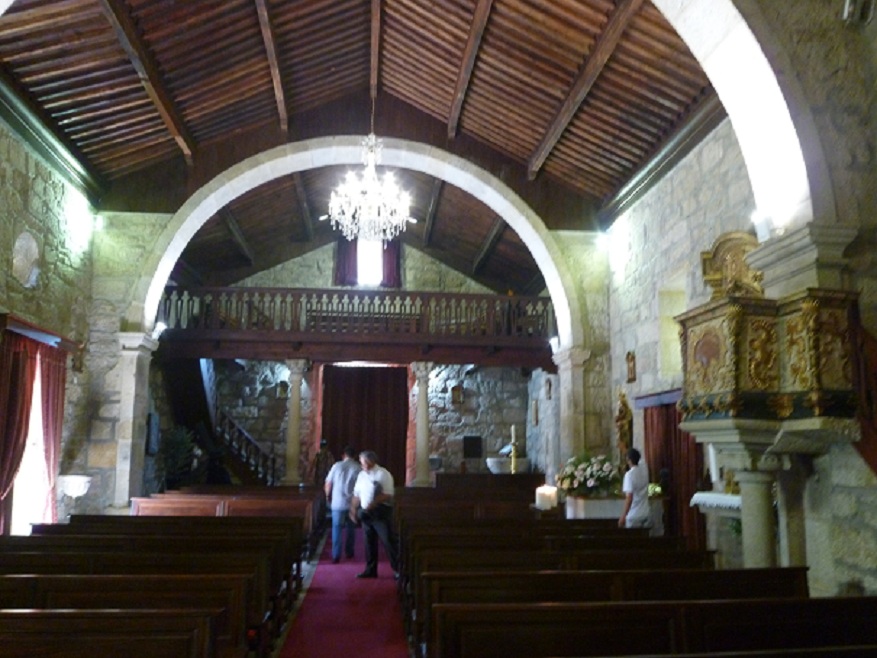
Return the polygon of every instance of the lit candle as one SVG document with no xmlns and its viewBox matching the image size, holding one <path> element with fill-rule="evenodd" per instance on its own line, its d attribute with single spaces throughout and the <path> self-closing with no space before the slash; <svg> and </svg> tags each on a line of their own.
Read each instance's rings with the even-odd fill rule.
<svg viewBox="0 0 877 658">
<path fill-rule="evenodd" d="M 535 506 L 540 509 L 544 510 L 549 509 L 550 502 L 548 497 L 547 486 L 540 486 L 536 488 L 536 495 Z"/>
</svg>

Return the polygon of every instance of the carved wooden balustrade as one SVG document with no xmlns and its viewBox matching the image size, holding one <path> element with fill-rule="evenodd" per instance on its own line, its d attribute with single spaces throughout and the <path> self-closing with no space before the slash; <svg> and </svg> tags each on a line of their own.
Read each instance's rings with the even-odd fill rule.
<svg viewBox="0 0 877 658">
<path fill-rule="evenodd" d="M 367 291 L 343 289 L 223 288 L 192 288 L 167 287 L 161 302 L 157 318 L 168 326 L 162 338 L 170 355 L 189 356 L 334 359 L 356 355 L 362 358 L 387 358 L 392 355 L 402 359 L 418 355 L 424 360 L 515 364 L 551 367 L 549 339 L 556 334 L 552 306 L 548 297 L 534 297 L 399 291 Z"/>
</svg>

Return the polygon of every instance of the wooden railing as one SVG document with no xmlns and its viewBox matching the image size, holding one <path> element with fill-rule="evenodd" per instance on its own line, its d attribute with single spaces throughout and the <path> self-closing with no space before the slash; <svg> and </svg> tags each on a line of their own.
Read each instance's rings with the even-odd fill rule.
<svg viewBox="0 0 877 658">
<path fill-rule="evenodd" d="M 158 317 L 172 330 L 191 332 L 259 332 L 294 336 L 332 335 L 356 338 L 368 335 L 418 336 L 441 342 L 466 341 L 502 343 L 533 341 L 544 345 L 556 332 L 550 298 L 420 292 L 266 288 L 191 288 L 168 287 L 162 297 Z"/>
<path fill-rule="evenodd" d="M 219 409 L 217 414 L 218 426 L 218 434 L 233 455 L 261 482 L 269 486 L 277 484 L 275 456 L 261 448 L 259 444 L 223 410 Z"/>
</svg>

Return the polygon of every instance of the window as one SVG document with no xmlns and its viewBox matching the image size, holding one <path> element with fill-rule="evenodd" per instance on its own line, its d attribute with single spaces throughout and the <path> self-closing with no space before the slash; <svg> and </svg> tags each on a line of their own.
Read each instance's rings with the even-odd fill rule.
<svg viewBox="0 0 877 658">
<path fill-rule="evenodd" d="M 383 278 L 383 252 L 384 250 L 382 241 L 375 241 L 359 240 L 357 247 L 357 284 L 361 286 L 378 286 L 382 284 Z"/>
<path fill-rule="evenodd" d="M 13 488 L 13 504 L 11 526 L 11 535 L 30 535 L 32 523 L 52 523 L 52 491 L 50 487 L 45 454 L 43 430 L 41 373 L 38 358 L 36 374 L 33 387 L 33 399 L 29 420 L 27 442 Z"/>
</svg>

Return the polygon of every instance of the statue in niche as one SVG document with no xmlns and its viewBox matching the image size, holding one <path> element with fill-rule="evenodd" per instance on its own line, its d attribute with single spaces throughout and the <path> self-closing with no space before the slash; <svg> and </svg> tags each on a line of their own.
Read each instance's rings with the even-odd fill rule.
<svg viewBox="0 0 877 658">
<path fill-rule="evenodd" d="M 617 435 L 619 454 L 621 457 L 620 462 L 624 463 L 626 458 L 626 454 L 632 443 L 633 421 L 633 416 L 631 408 L 626 397 L 626 392 L 619 390 L 617 411 L 614 419 L 617 430 Z"/>
</svg>

